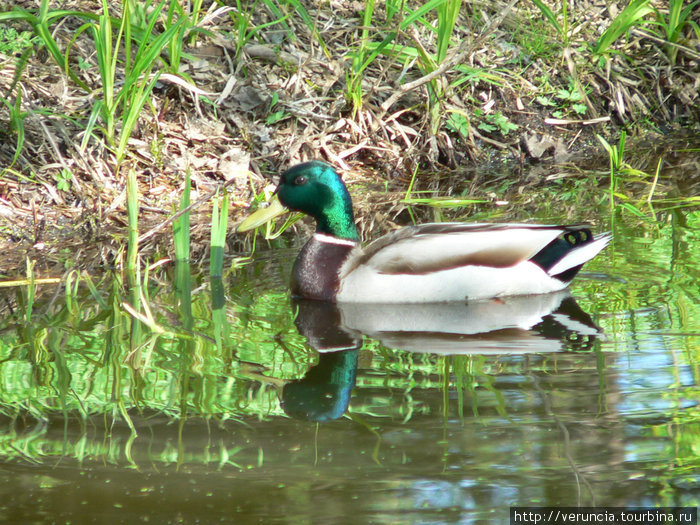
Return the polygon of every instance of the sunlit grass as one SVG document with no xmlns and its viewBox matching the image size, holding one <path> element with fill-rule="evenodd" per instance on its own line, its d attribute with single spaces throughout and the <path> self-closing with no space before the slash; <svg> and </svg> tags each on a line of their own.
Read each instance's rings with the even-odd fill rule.
<svg viewBox="0 0 700 525">
<path fill-rule="evenodd" d="M 649 0 L 632 0 L 616 17 L 600 37 L 593 48 L 594 53 L 600 55 L 608 53 L 612 44 L 633 27 L 642 23 L 646 16 L 654 12 Z"/>
<path fill-rule="evenodd" d="M 191 188 L 190 179 L 190 172 L 188 168 L 186 172 L 186 177 L 184 183 L 184 187 L 180 201 L 179 215 L 173 223 L 173 232 L 175 252 L 177 260 L 189 260 L 190 254 L 190 213 L 188 210 L 190 203 L 190 192 Z"/>
<path fill-rule="evenodd" d="M 218 195 L 214 198 L 212 212 L 210 250 L 210 275 L 213 277 L 221 277 L 223 274 L 223 258 L 226 239 L 229 210 L 229 201 L 228 194 L 224 193 L 223 198 L 221 198 L 221 205 L 219 204 L 220 200 Z"/>
</svg>

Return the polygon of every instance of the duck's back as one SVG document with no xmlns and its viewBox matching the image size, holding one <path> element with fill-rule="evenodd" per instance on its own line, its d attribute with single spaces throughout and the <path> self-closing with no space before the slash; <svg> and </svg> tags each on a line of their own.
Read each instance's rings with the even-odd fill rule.
<svg viewBox="0 0 700 525">
<path fill-rule="evenodd" d="M 606 235 L 593 236 L 586 225 L 558 226 L 554 225 L 438 223 L 404 228 L 381 238 L 371 244 L 360 254 L 349 258 L 341 269 L 338 292 L 335 299 L 340 302 L 417 303 L 473 300 L 510 295 L 523 295 L 554 292 L 565 288 L 583 264 L 604 248 L 610 238 Z"/>
</svg>

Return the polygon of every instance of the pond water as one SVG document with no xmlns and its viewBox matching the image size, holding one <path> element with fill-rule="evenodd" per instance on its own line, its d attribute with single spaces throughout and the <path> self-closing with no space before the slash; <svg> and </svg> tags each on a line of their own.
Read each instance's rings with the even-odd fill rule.
<svg viewBox="0 0 700 525">
<path fill-rule="evenodd" d="M 186 264 L 157 266 L 136 276 L 71 274 L 67 286 L 43 285 L 2 290 L 0 332 L 0 523 L 505 523 L 511 506 L 699 506 L 700 495 L 700 212 L 693 208 L 671 208 L 646 218 L 619 212 L 611 225 L 615 241 L 577 277 L 568 294 L 502 300 L 452 306 L 364 308 L 292 303 L 287 294 L 287 277 L 298 246 L 275 245 L 216 281 Z"/>
</svg>

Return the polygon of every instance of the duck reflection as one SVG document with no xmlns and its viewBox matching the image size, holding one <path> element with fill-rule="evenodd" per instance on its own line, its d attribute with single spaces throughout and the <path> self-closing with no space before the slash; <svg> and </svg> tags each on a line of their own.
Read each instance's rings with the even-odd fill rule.
<svg viewBox="0 0 700 525">
<path fill-rule="evenodd" d="M 341 417 L 349 405 L 351 391 L 355 384 L 355 378 L 359 350 L 362 345 L 362 334 L 343 327 L 340 311 L 334 304 L 324 302 L 304 300 L 294 304 L 298 311 L 295 324 L 300 333 L 306 337 L 309 345 L 320 352 L 318 364 L 310 368 L 303 378 L 286 383 L 282 390 L 282 408 L 290 417 L 314 421 L 327 421 Z"/>
<path fill-rule="evenodd" d="M 300 379 L 288 382 L 282 389 L 282 407 L 288 415 L 300 419 L 323 421 L 339 418 L 347 409 L 355 382 L 358 352 L 362 345 L 363 334 L 381 342 L 384 346 L 414 352 L 450 355 L 483 354 L 515 354 L 590 350 L 601 331 L 567 291 L 554 294 L 502 298 L 467 303 L 411 304 L 338 304 L 308 300 L 293 300 L 293 307 L 297 310 L 296 327 L 319 354 L 319 362 Z"/>
</svg>

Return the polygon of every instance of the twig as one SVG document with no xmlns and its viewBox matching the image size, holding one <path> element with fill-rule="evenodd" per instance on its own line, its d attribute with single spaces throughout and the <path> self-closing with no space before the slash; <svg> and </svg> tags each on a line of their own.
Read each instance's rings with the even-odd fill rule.
<svg viewBox="0 0 700 525">
<path fill-rule="evenodd" d="M 205 202 L 212 198 L 221 190 L 229 186 L 235 182 L 236 178 L 232 178 L 219 186 L 216 189 L 200 198 L 185 208 L 179 211 L 164 221 L 142 235 L 138 239 L 138 243 L 140 244 L 171 223 L 182 215 L 198 207 Z"/>
<path fill-rule="evenodd" d="M 605 116 L 592 119 L 582 120 L 567 119 L 545 118 L 543 123 L 550 125 L 566 125 L 570 124 L 589 125 L 601 123 L 606 122 L 611 120 L 611 116 Z"/>
</svg>

